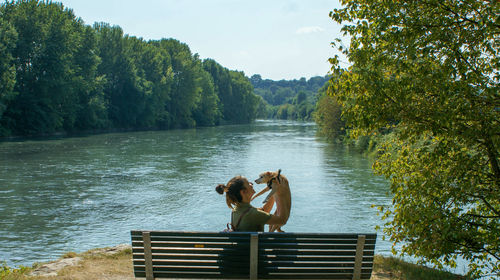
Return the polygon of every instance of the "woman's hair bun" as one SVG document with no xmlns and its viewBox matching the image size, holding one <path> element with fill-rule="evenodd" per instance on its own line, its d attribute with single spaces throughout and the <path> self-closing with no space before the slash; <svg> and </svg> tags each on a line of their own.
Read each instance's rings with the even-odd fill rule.
<svg viewBox="0 0 500 280">
<path fill-rule="evenodd" d="M 227 187 L 223 184 L 219 184 L 215 189 L 217 193 L 221 194 L 221 196 L 224 192 L 224 189 Z"/>
</svg>

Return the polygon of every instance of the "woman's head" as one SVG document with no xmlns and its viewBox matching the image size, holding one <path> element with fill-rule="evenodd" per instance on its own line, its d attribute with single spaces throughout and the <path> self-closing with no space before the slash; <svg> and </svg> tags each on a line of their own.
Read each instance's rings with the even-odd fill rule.
<svg viewBox="0 0 500 280">
<path fill-rule="evenodd" d="M 253 189 L 252 185 L 245 177 L 241 176 L 234 176 L 226 185 L 220 184 L 216 187 L 216 191 L 221 195 L 226 193 L 226 202 L 229 208 L 234 208 L 238 203 L 245 202 L 250 202 L 249 200 L 255 192 Z"/>
</svg>

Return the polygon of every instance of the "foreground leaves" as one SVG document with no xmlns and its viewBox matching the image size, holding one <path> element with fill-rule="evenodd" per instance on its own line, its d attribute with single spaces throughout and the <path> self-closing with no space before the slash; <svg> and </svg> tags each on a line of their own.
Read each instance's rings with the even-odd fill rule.
<svg viewBox="0 0 500 280">
<path fill-rule="evenodd" d="M 343 107 L 343 115 L 354 137 L 390 131 L 374 166 L 376 172 L 389 178 L 394 196 L 392 208 L 383 210 L 386 221 L 385 231 L 393 242 L 402 244 L 402 253 L 413 255 L 438 266 L 447 265 L 455 266 L 458 256 L 469 260 L 470 276 L 498 275 L 500 270 L 500 188 L 499 147 L 500 143 L 499 52 L 500 38 L 499 5 L 497 1 L 377 1 L 343 1 L 344 8 L 332 12 L 331 16 L 335 21 L 345 24 L 342 31 L 351 38 L 349 48 L 337 43 L 353 65 L 348 69 L 339 68 L 338 57 L 330 59 L 333 73 L 341 78 L 332 81 L 329 92 Z"/>
</svg>

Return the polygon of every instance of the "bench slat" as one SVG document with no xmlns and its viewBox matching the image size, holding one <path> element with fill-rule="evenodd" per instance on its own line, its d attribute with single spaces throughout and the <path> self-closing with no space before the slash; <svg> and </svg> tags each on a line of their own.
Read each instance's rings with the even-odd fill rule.
<svg viewBox="0 0 500 280">
<path fill-rule="evenodd" d="M 233 273 L 241 273 L 242 270 L 240 268 L 228 266 L 227 267 L 215 266 L 194 266 L 178 265 L 172 266 L 169 265 L 165 266 L 154 266 L 153 271 L 156 275 L 157 272 L 194 272 L 199 273 L 203 272 L 210 273 L 216 272 Z M 136 268 L 141 268 L 142 271 L 143 266 L 136 266 Z"/>
<path fill-rule="evenodd" d="M 267 275 L 259 275 L 259 279 L 288 279 L 292 280 L 297 279 L 333 279 L 352 280 L 352 273 L 339 274 L 335 274 L 316 272 L 318 273 L 307 273 L 303 274 L 297 273 L 287 273 L 279 274 L 279 273 Z M 371 273 L 367 274 L 361 274 L 361 279 L 371 279 Z"/>
<path fill-rule="evenodd" d="M 277 237 L 281 236 L 289 238 L 293 237 L 304 238 L 326 238 L 349 239 L 356 239 L 360 235 L 365 235 L 369 239 L 376 238 L 376 234 L 372 233 L 302 233 L 298 232 L 292 233 L 286 232 L 282 233 L 278 232 L 263 232 L 259 234 L 259 238 L 266 238 Z"/>
<path fill-rule="evenodd" d="M 358 233 L 354 234 L 336 233 L 283 233 L 259 232 L 259 240 L 269 238 L 305 238 L 338 239 L 357 239 L 358 235 L 365 235 L 367 240 L 376 239 L 377 234 L 369 233 Z M 173 231 L 151 231 L 151 237 L 154 238 L 154 237 L 169 236 L 171 237 L 176 236 L 184 238 L 185 237 L 207 237 L 218 238 L 227 237 L 231 238 L 238 237 L 243 237 L 248 239 L 250 234 L 254 233 L 256 232 L 195 232 Z M 142 236 L 142 231 L 131 231 L 131 236 Z"/>
<path fill-rule="evenodd" d="M 230 248 L 247 249 L 251 246 L 249 243 L 219 242 L 173 242 L 169 241 L 165 242 L 158 242 L 152 241 L 151 244 L 152 248 L 172 248 L 170 247 L 179 248 L 183 248 L 181 247 L 190 248 Z M 142 247 L 144 243 L 140 242 L 132 242 L 132 246 L 137 247 Z"/>
<path fill-rule="evenodd" d="M 155 273 L 155 277 L 161 279 L 163 278 L 168 279 L 168 278 L 173 279 L 247 279 L 249 278 L 248 274 L 232 274 L 210 273 L 183 273 L 173 272 L 171 273 L 162 272 L 158 273 Z M 137 272 L 134 274 L 136 278 L 145 278 L 145 272 Z"/>
<path fill-rule="evenodd" d="M 155 236 L 151 237 L 152 242 L 158 241 L 162 241 L 185 242 L 249 242 L 248 237 L 235 236 L 233 237 L 224 237 L 202 236 L 189 236 L 185 237 L 181 236 Z M 142 236 L 132 236 L 131 240 L 134 242 L 142 242 Z"/>
<path fill-rule="evenodd" d="M 289 267 L 350 267 L 354 267 L 354 262 L 337 262 L 319 261 L 321 262 L 315 261 L 274 261 L 268 262 L 270 261 L 259 262 L 259 267 L 284 267 L 282 268 Z M 369 268 L 373 266 L 373 262 L 366 262 L 362 263 L 362 267 Z"/>
<path fill-rule="evenodd" d="M 226 232 L 228 233 L 222 232 L 198 232 L 176 231 L 151 231 L 151 237 L 173 236 L 186 237 L 213 237 L 217 238 L 226 237 L 244 237 L 249 238 L 249 232 Z M 131 236 L 141 236 L 143 231 L 137 231 L 133 230 L 135 231 L 131 231 Z"/>
<path fill-rule="evenodd" d="M 268 238 L 266 239 L 259 239 L 259 244 L 266 245 L 266 244 L 287 243 L 313 244 L 351 244 L 357 245 L 357 239 L 320 239 L 298 238 Z M 365 244 L 370 245 L 376 245 L 376 239 L 370 239 L 366 240 Z"/>
<path fill-rule="evenodd" d="M 229 249 L 205 248 L 201 249 L 197 248 L 173 248 L 169 249 L 152 249 L 153 258 L 156 256 L 161 257 L 167 254 L 198 254 L 202 255 L 207 254 L 211 255 L 212 254 L 217 254 L 221 256 L 248 256 L 248 252 L 243 251 L 245 250 Z M 137 249 L 139 250 L 132 252 L 136 253 L 144 253 L 144 250 Z"/>
<path fill-rule="evenodd" d="M 281 256 L 273 255 L 263 255 L 259 256 L 259 260 L 266 261 L 309 261 L 334 261 L 355 262 L 355 256 L 339 256 L 305 255 L 296 255 L 298 256 L 290 255 L 279 255 Z M 373 262 L 373 256 L 366 256 L 361 259 L 365 262 Z"/>
<path fill-rule="evenodd" d="M 220 278 L 226 278 L 230 276 L 235 277 L 242 277 L 248 279 L 250 274 L 244 272 L 250 270 L 244 270 L 237 268 L 231 268 L 227 267 L 223 268 L 214 267 L 214 268 L 205 267 L 201 268 L 187 267 L 155 267 L 154 272 L 155 278 L 160 278 L 160 275 L 178 275 L 178 278 L 185 278 L 191 275 L 198 275 L 198 277 L 205 275 L 217 275 L 221 276 L 223 275 L 225 276 Z M 137 273 L 145 273 L 144 267 L 134 267 L 134 271 Z"/>
<path fill-rule="evenodd" d="M 249 257 L 248 255 L 241 255 L 207 254 L 175 254 L 169 253 L 171 254 L 155 254 L 152 260 L 163 260 L 174 259 L 207 260 L 215 260 L 227 258 L 229 257 L 234 260 L 248 261 Z M 135 260 L 144 259 L 144 253 L 133 253 L 133 259 Z"/>
<path fill-rule="evenodd" d="M 341 268 L 337 267 L 325 268 L 318 269 L 317 267 L 264 267 L 259 269 L 260 274 L 281 273 L 313 273 L 317 272 L 335 274 L 344 274 L 348 273 L 352 274 L 354 270 L 353 268 Z M 371 269 L 362 269 L 360 272 L 365 273 L 371 272 Z"/>
<path fill-rule="evenodd" d="M 293 243 L 274 243 L 260 244 L 259 242 L 259 247 L 263 249 L 271 248 L 274 249 L 274 248 L 278 249 L 282 248 L 297 249 L 320 249 L 341 250 L 356 250 L 356 244 L 319 244 L 315 244 Z M 375 245 L 368 245 L 363 247 L 367 250 L 373 250 L 375 247 Z"/>
<path fill-rule="evenodd" d="M 259 234 L 259 238 L 263 240 L 270 240 L 274 239 L 279 240 L 293 239 L 312 240 L 310 241 L 319 240 L 357 240 L 358 235 L 363 235 L 361 234 L 315 234 L 310 234 L 276 233 L 263 232 Z M 373 240 L 377 238 L 377 234 L 367 234 L 366 237 L 369 240 Z"/>
<path fill-rule="evenodd" d="M 177 260 L 168 260 L 154 261 L 152 262 L 153 266 L 177 265 L 190 266 L 226 266 L 249 267 L 248 261 L 244 261 L 222 260 L 195 260 L 179 259 Z M 145 260 L 134 260 L 133 263 L 136 266 L 145 266 Z"/>
<path fill-rule="evenodd" d="M 356 251 L 357 250 L 325 250 L 303 249 L 272 249 L 263 249 L 259 250 L 259 256 L 267 254 L 268 255 L 320 255 L 343 256 L 354 256 Z M 364 256 L 373 256 L 375 251 L 367 250 L 363 250 Z M 260 252 L 264 250 L 266 252 Z"/>
</svg>

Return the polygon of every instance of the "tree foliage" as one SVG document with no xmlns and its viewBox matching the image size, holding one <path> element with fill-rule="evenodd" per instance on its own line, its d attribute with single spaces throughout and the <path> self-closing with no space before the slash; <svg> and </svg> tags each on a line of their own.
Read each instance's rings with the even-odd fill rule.
<svg viewBox="0 0 500 280">
<path fill-rule="evenodd" d="M 222 122 L 249 122 L 255 119 L 258 98 L 254 93 L 248 78 L 243 73 L 231 71 L 211 60 L 205 63 L 184 44 L 174 39 L 146 40 L 126 35 L 120 27 L 98 22 L 92 26 L 87 26 L 62 4 L 36 0 L 5 1 L 0 8 L 0 136 L 19 135 L 34 135 L 100 129 L 167 129 L 172 128 L 216 125 Z"/>
<path fill-rule="evenodd" d="M 500 175 L 499 161 L 500 129 L 499 121 L 500 107 L 499 91 L 500 37 L 499 6 L 497 1 L 445 0 L 405 1 L 384 1 L 354 0 L 341 2 L 345 7 L 332 11 L 330 16 L 339 23 L 344 23 L 343 32 L 351 38 L 349 48 L 338 45 L 353 65 L 346 71 L 340 68 L 338 57 L 331 58 L 333 72 L 341 77 L 331 84 L 330 93 L 341 103 L 346 121 L 353 129 L 353 136 L 371 134 L 386 128 L 393 129 L 394 133 L 386 142 L 374 167 L 376 171 L 390 179 L 393 196 L 393 208 L 384 210 L 384 217 L 387 221 L 385 231 L 393 242 L 402 243 L 402 252 L 436 264 L 454 265 L 458 255 L 469 261 L 470 275 L 477 276 L 490 273 L 498 275 L 500 268 Z"/>
<path fill-rule="evenodd" d="M 251 76 L 250 80 L 255 89 L 255 93 L 261 96 L 265 102 L 260 107 L 267 107 L 265 114 L 261 109 L 260 114 L 270 118 L 301 120 L 312 120 L 318 94 L 318 90 L 328 82 L 328 77 L 313 77 L 308 80 L 304 78 L 297 80 L 285 80 L 275 81 L 268 79 L 264 79 L 258 74 Z"/>
<path fill-rule="evenodd" d="M 0 120 L 9 102 L 13 98 L 15 94 L 14 89 L 16 73 L 12 54 L 17 38 L 17 34 L 12 26 L 7 22 L 0 17 Z"/>
<path fill-rule="evenodd" d="M 341 140 L 341 139 L 345 134 L 345 123 L 342 119 L 342 109 L 340 105 L 336 100 L 336 97 L 327 94 L 328 84 L 327 82 L 320 90 L 319 93 L 319 99 L 316 105 L 316 109 L 314 115 L 315 121 L 319 128 L 321 134 L 325 136 L 330 140 L 335 141 Z"/>
</svg>

